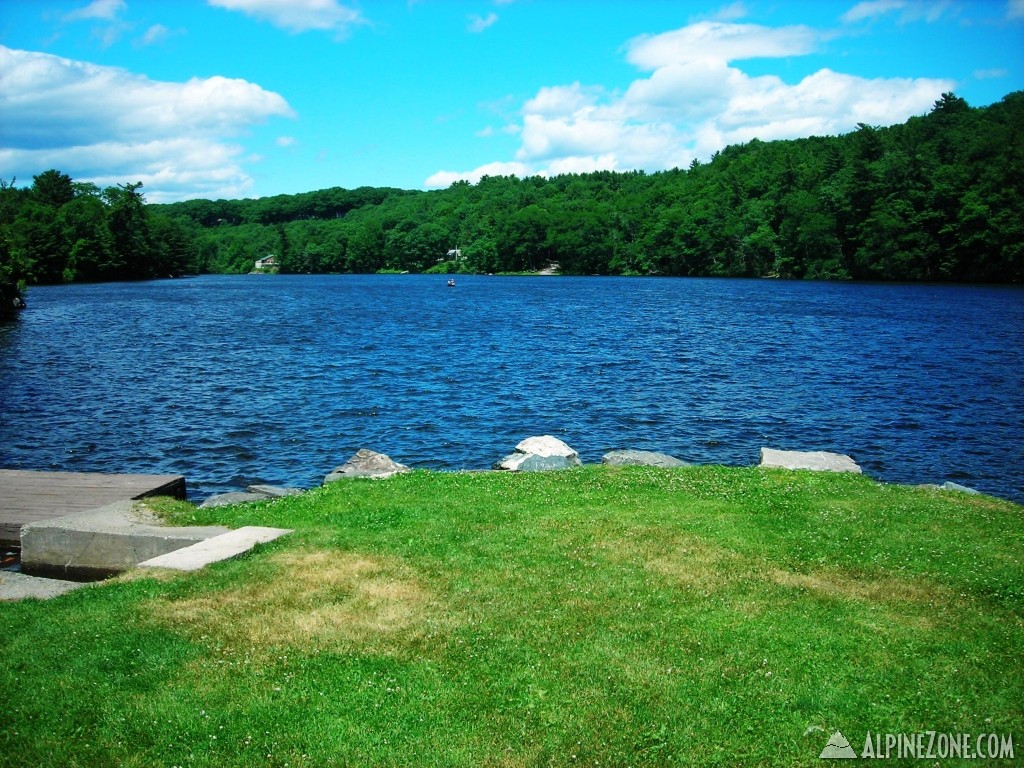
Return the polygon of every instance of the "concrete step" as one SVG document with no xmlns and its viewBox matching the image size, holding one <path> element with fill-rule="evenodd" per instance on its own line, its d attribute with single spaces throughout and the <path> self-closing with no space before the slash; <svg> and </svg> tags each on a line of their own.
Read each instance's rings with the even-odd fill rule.
<svg viewBox="0 0 1024 768">
<path fill-rule="evenodd" d="M 232 558 L 251 550 L 257 544 L 269 542 L 293 531 L 288 529 L 253 526 L 246 526 L 150 559 L 139 563 L 137 567 L 152 567 L 188 571 L 198 570 L 209 564 Z"/>
<path fill-rule="evenodd" d="M 229 531 L 223 526 L 170 527 L 165 525 L 137 501 L 121 501 L 107 506 L 58 518 L 30 523 L 21 528 L 21 559 L 23 572 L 35 575 L 80 578 L 105 578 L 112 574 L 126 571 L 140 562 L 199 542 Z"/>
</svg>

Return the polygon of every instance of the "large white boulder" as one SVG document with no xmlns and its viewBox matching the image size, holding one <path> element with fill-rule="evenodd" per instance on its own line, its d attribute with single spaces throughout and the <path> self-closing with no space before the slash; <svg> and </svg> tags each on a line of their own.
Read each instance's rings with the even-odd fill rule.
<svg viewBox="0 0 1024 768">
<path fill-rule="evenodd" d="M 511 471 L 544 471 L 569 468 L 582 465 L 578 453 L 564 442 L 550 435 L 525 438 L 517 445 L 514 452 L 495 464 L 495 468 Z"/>
</svg>

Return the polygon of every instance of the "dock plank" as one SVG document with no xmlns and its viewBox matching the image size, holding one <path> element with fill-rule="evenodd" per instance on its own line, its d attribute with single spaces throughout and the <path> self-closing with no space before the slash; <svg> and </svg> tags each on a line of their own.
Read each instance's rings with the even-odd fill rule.
<svg viewBox="0 0 1024 768">
<path fill-rule="evenodd" d="M 158 495 L 166 495 L 184 499 L 186 495 L 185 478 L 179 475 L 152 475 L 30 471 L 0 469 L 0 544 L 10 546 L 20 543 L 20 530 L 23 525 L 97 508 L 120 501 Z"/>
</svg>

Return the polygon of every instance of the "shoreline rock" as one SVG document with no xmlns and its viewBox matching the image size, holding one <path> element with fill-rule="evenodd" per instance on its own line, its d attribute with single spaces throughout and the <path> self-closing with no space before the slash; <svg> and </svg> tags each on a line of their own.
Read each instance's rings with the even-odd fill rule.
<svg viewBox="0 0 1024 768">
<path fill-rule="evenodd" d="M 302 489 L 290 487 L 284 487 L 268 485 L 250 485 L 245 492 L 230 492 L 218 494 L 209 497 L 200 504 L 198 508 L 208 508 L 238 503 L 243 503 L 269 500 L 302 493 Z"/>
<path fill-rule="evenodd" d="M 464 469 L 459 471 L 479 472 L 494 471 L 553 471 L 583 466 L 578 452 L 563 441 L 550 435 L 527 437 L 515 447 L 514 452 L 497 461 L 488 469 Z M 863 474 L 861 467 L 848 455 L 823 451 L 791 451 L 761 447 L 759 467 Z M 395 461 L 385 454 L 363 448 L 359 450 L 344 464 L 337 467 L 324 477 L 323 485 L 348 478 L 367 477 L 381 479 L 412 471 L 410 467 Z M 601 464 L 612 466 L 648 466 L 660 468 L 679 468 L 695 466 L 691 463 L 662 452 L 638 449 L 616 449 L 606 452 L 601 459 Z M 253 484 L 244 491 L 217 494 L 209 497 L 198 506 L 204 508 L 229 504 L 268 500 L 303 493 L 305 489 L 258 484 Z M 982 492 L 948 480 L 943 484 L 921 483 L 917 487 L 976 494 Z"/>
<path fill-rule="evenodd" d="M 629 449 L 621 449 L 608 452 L 602 458 L 602 464 L 617 466 L 650 466 L 666 468 L 673 468 L 691 466 L 691 464 L 668 454 L 653 451 Z"/>
<path fill-rule="evenodd" d="M 514 452 L 495 464 L 494 469 L 509 471 L 548 471 L 572 468 L 582 465 L 578 452 L 559 439 L 549 435 L 525 438 L 516 446 Z"/>
<path fill-rule="evenodd" d="M 349 478 L 364 477 L 381 479 L 402 473 L 410 472 L 412 468 L 394 461 L 388 455 L 365 449 L 359 449 L 346 463 L 336 468 L 326 475 L 323 482 L 325 484 Z"/>
<path fill-rule="evenodd" d="M 863 473 L 860 466 L 856 464 L 850 456 L 834 453 L 819 451 L 812 452 L 786 451 L 762 447 L 760 466 L 770 468 L 801 469 L 820 471 L 849 472 L 859 474 Z"/>
</svg>

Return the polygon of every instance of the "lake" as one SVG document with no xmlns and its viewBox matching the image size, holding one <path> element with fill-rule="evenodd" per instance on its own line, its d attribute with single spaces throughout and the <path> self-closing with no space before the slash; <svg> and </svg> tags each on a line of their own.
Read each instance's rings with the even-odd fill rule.
<svg viewBox="0 0 1024 768">
<path fill-rule="evenodd" d="M 411 466 L 441 470 L 488 468 L 528 435 L 554 434 L 579 451 L 584 462 L 597 462 L 611 448 L 660 450 L 694 463 L 757 465 L 760 447 L 847 452 L 873 477 L 902 484 L 951 481 L 1024 502 L 1024 289 L 1008 287 L 801 282 L 763 280 L 459 276 L 453 289 L 443 276 L 252 276 L 212 276 L 151 282 L 35 287 L 27 295 L 29 307 L 16 322 L 0 324 L 0 468 L 184 474 L 193 499 L 259 482 L 310 487 L 364 446 Z"/>
</svg>

